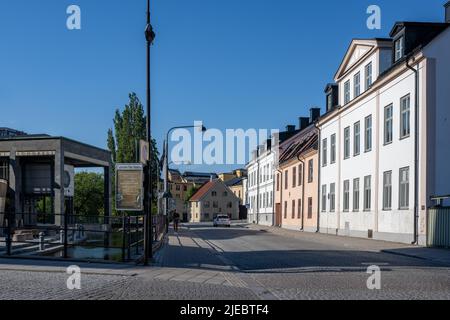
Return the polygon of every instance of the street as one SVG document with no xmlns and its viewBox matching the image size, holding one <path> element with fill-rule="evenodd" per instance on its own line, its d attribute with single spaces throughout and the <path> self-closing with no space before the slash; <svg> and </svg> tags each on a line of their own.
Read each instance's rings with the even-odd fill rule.
<svg viewBox="0 0 450 320">
<path fill-rule="evenodd" d="M 171 232 L 166 244 L 157 253 L 152 267 L 140 267 L 132 265 L 118 265 L 82 264 L 81 290 L 68 290 L 66 286 L 67 275 L 64 268 L 69 262 L 52 262 L 0 260 L 0 299 L 160 299 L 239 300 L 268 299 L 272 300 L 311 299 L 450 299 L 450 264 L 389 253 L 384 251 L 408 250 L 412 252 L 422 249 L 399 244 L 318 234 L 313 234 L 234 224 L 230 229 L 213 228 L 210 224 L 185 224 L 177 234 Z M 369 266 L 378 266 L 381 270 L 381 289 L 368 290 L 367 281 L 371 275 L 366 272 Z M 448 251 L 440 250 L 439 254 L 445 257 L 449 255 Z"/>
</svg>

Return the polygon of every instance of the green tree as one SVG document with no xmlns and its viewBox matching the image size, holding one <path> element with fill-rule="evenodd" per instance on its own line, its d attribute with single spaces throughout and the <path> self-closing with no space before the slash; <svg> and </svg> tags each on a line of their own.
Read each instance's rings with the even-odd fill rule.
<svg viewBox="0 0 450 320">
<path fill-rule="evenodd" d="M 104 179 L 102 174 L 89 172 L 80 172 L 75 174 L 75 181 L 74 179 L 75 186 L 74 205 L 74 209 L 76 214 L 85 215 L 91 215 L 95 216 L 104 214 L 104 204 L 103 200 L 104 194 Z"/>
<path fill-rule="evenodd" d="M 192 197 L 200 188 L 193 186 L 191 186 L 188 190 L 186 194 L 186 200 L 189 201 Z"/>
<path fill-rule="evenodd" d="M 134 163 L 139 161 L 139 140 L 146 140 L 146 117 L 144 114 L 144 107 L 135 93 L 129 94 L 129 101 L 121 112 L 118 108 L 115 112 L 115 116 L 113 120 L 114 129 L 108 129 L 107 140 L 108 147 L 112 154 L 113 163 Z M 152 174 L 153 190 L 157 190 L 157 181 L 160 176 L 159 161 L 159 153 L 157 147 L 156 142 L 153 138 L 151 142 L 152 166 Z M 154 197 L 154 206 L 157 200 Z M 115 198 L 114 192 L 115 188 L 113 190 L 113 197 Z"/>
</svg>

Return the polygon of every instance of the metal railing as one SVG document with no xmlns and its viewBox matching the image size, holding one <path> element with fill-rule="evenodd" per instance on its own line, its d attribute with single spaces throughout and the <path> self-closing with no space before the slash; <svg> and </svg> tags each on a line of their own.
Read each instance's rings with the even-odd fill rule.
<svg viewBox="0 0 450 320">
<path fill-rule="evenodd" d="M 0 256 L 46 257 L 51 258 L 66 258 L 84 260 L 108 260 L 125 262 L 130 261 L 137 261 L 143 256 L 144 234 L 144 215 L 136 215 L 106 216 L 91 215 L 63 214 L 10 213 L 0 216 Z M 153 216 L 154 241 L 159 239 L 165 229 L 165 219 L 161 216 Z"/>
</svg>

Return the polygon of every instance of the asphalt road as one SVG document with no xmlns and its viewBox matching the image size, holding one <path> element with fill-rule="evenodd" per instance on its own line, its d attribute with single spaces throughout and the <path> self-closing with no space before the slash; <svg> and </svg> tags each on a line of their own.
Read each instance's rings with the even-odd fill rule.
<svg viewBox="0 0 450 320">
<path fill-rule="evenodd" d="M 288 300 L 297 299 L 450 299 L 450 266 L 430 261 L 381 252 L 385 249 L 396 249 L 396 244 L 366 240 L 305 233 L 273 233 L 261 228 L 246 228 L 240 224 L 229 228 L 214 228 L 204 225 L 185 225 L 178 234 L 171 233 L 167 242 L 156 255 L 154 265 L 150 267 L 89 265 L 80 265 L 82 271 L 81 290 L 68 290 L 66 286 L 67 276 L 63 269 L 71 263 L 42 265 L 42 263 L 28 261 L 22 265 L 17 261 L 0 260 L 0 299 L 196 299 L 203 300 L 284 299 Z M 378 266 L 380 270 L 380 289 L 369 289 L 366 284 L 370 276 L 367 272 L 368 266 Z"/>
</svg>

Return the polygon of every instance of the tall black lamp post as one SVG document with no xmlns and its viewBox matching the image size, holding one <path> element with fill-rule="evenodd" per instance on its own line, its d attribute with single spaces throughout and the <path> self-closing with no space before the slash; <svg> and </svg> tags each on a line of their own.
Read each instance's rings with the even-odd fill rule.
<svg viewBox="0 0 450 320">
<path fill-rule="evenodd" d="M 149 144 L 148 153 L 148 157 L 146 169 L 146 180 L 144 183 L 144 203 L 145 217 L 144 240 L 144 264 L 147 266 L 153 255 L 152 248 L 152 207 L 153 192 L 152 181 L 152 166 L 151 123 L 151 106 L 150 83 L 150 48 L 155 38 L 155 34 L 150 21 L 150 0 L 147 0 L 147 23 L 145 31 L 145 36 L 147 44 L 147 62 L 147 102 L 146 100 L 147 110 L 146 124 L 147 134 L 147 140 Z"/>
</svg>

